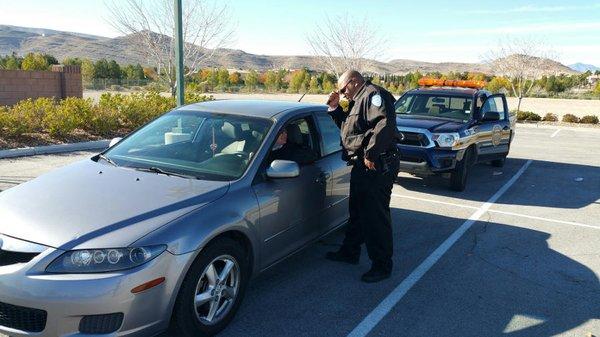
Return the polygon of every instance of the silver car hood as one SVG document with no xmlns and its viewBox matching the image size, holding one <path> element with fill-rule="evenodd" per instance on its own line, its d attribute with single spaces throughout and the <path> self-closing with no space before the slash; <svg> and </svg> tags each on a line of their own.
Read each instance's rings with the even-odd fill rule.
<svg viewBox="0 0 600 337">
<path fill-rule="evenodd" d="M 0 233 L 10 236 L 56 248 L 66 249 L 125 247 L 176 218 L 223 196 L 229 188 L 228 182 L 194 180 L 138 171 L 117 167 L 87 159 L 64 167 L 12 188 L 0 193 Z"/>
</svg>

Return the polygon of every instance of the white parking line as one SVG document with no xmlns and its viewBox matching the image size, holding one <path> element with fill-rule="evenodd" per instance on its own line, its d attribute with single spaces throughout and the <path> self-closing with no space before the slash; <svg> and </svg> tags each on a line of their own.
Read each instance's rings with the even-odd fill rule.
<svg viewBox="0 0 600 337">
<path fill-rule="evenodd" d="M 600 225 L 589 225 L 581 223 L 566 221 L 534 216 L 511 212 L 490 209 L 486 212 L 491 213 L 495 213 L 513 216 L 526 218 L 548 222 L 577 226 L 600 230 Z M 433 203 L 446 205 L 456 207 L 470 209 L 479 209 L 477 207 L 446 202 L 424 198 L 415 197 L 396 194 L 392 194 L 393 197 L 403 198 Z"/>
<path fill-rule="evenodd" d="M 362 337 L 367 335 L 392 309 L 404 296 L 432 267 L 461 237 L 491 206 L 495 202 L 509 189 L 531 164 L 533 160 L 528 160 L 510 180 L 506 183 L 485 203 L 474 213 L 430 255 L 405 279 L 366 317 L 348 335 L 348 337 Z"/>
<path fill-rule="evenodd" d="M 557 129 L 550 137 L 550 138 L 554 138 L 561 130 L 562 129 Z"/>
</svg>

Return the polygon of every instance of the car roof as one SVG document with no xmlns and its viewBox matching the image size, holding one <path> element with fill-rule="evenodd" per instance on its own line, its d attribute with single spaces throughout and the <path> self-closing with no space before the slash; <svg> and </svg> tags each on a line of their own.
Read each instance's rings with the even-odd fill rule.
<svg viewBox="0 0 600 337">
<path fill-rule="evenodd" d="M 215 113 L 222 113 L 239 115 L 255 117 L 270 118 L 280 114 L 284 116 L 288 114 L 309 109 L 318 110 L 322 110 L 326 109 L 326 104 L 302 103 L 290 101 L 256 100 L 214 100 L 203 102 L 190 104 L 181 107 L 176 110 L 181 111 L 199 111 Z"/>
<path fill-rule="evenodd" d="M 488 91 L 477 89 L 472 88 L 452 87 L 422 87 L 409 91 L 409 93 L 423 93 L 432 94 L 449 95 L 472 96 L 476 95 L 479 92 L 484 92 L 489 95 Z"/>
</svg>

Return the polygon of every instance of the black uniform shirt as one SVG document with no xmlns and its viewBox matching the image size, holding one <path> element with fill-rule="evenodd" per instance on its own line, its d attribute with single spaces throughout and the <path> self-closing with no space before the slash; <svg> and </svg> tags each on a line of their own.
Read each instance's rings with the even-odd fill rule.
<svg viewBox="0 0 600 337">
<path fill-rule="evenodd" d="M 354 156 L 364 157 L 371 161 L 375 161 L 381 153 L 395 146 L 394 141 L 397 136 L 396 119 L 393 94 L 367 80 L 355 95 L 348 108 L 349 112 L 346 114 L 340 106 L 329 113 L 340 129 L 342 142 L 345 152 L 345 160 Z"/>
</svg>

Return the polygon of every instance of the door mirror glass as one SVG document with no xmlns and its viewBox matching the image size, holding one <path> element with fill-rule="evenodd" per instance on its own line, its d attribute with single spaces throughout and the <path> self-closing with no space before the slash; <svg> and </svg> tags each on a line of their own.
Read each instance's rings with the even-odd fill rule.
<svg viewBox="0 0 600 337">
<path fill-rule="evenodd" d="M 118 143 L 118 142 L 122 140 L 122 138 L 120 137 L 115 137 L 117 138 L 113 138 L 110 142 L 108 147 L 111 147 Z"/>
<path fill-rule="evenodd" d="M 274 160 L 271 164 L 266 173 L 269 178 L 276 178 L 274 179 L 283 178 L 291 178 L 298 177 L 300 172 L 299 166 L 296 162 L 292 161 L 284 160 Z"/>
</svg>

